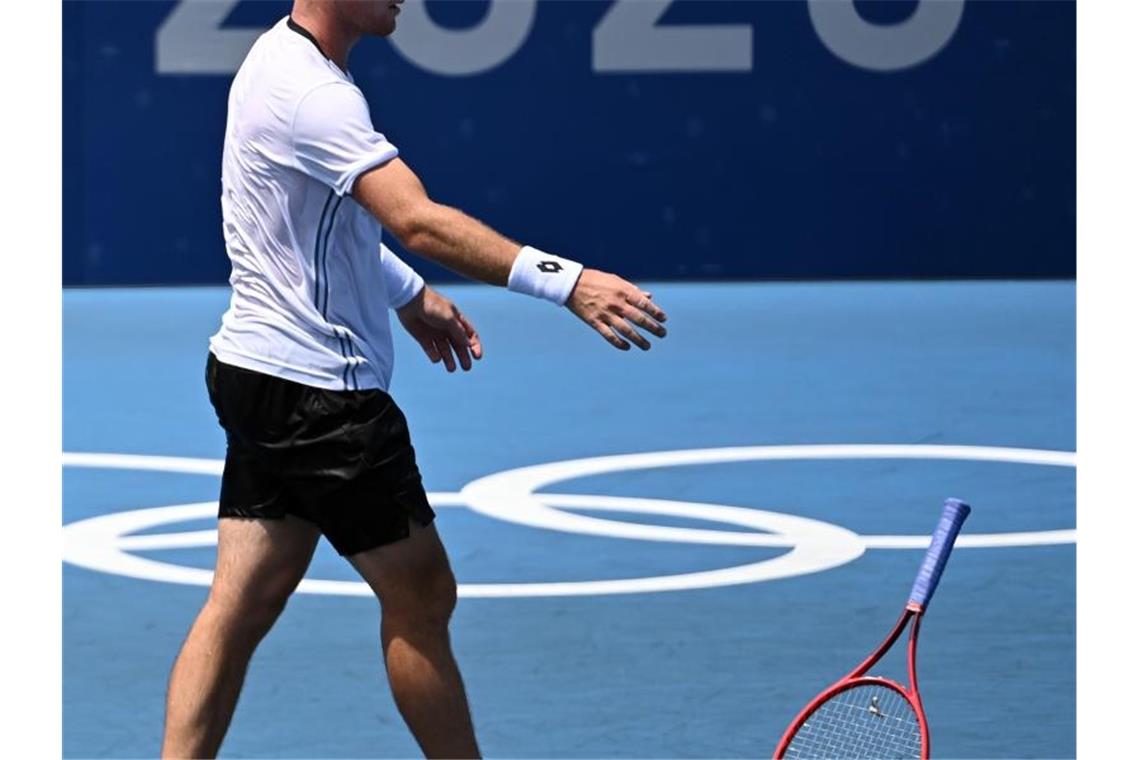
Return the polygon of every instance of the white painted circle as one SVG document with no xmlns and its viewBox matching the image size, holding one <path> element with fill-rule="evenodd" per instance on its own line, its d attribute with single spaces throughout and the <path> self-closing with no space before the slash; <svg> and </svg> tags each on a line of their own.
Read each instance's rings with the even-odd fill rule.
<svg viewBox="0 0 1140 760">
<path fill-rule="evenodd" d="M 546 495 L 535 493 L 540 488 L 574 478 L 625 471 L 691 465 L 770 460 L 903 459 L 984 461 L 1074 467 L 1076 463 L 1074 452 L 992 447 L 962 446 L 846 444 L 736 447 L 666 451 L 586 458 L 531 466 L 504 471 L 475 480 L 463 487 L 460 493 L 472 510 L 497 519 L 529 526 L 577 533 L 648 540 L 703 542 L 701 536 L 720 532 L 658 526 L 647 532 L 641 525 L 563 512 L 545 505 Z M 1075 531 L 1045 531 L 1029 533 L 992 534 L 979 542 L 980 536 L 961 535 L 956 546 L 1028 545 L 1050 543 L 1067 543 L 1075 540 Z M 929 543 L 929 536 L 874 536 L 874 548 L 925 548 Z"/>
<path fill-rule="evenodd" d="M 816 572 L 847 563 L 861 555 L 865 548 L 857 535 L 837 526 L 796 516 L 726 506 L 632 498 L 574 495 L 548 496 L 555 503 L 592 509 L 675 516 L 728 523 L 777 533 L 748 533 L 749 545 L 792 548 L 790 552 L 771 559 L 729 568 L 675 575 L 596 581 L 526 583 L 459 584 L 459 596 L 480 598 L 614 594 L 694 589 L 749 583 Z M 102 572 L 150 580 L 189 585 L 209 585 L 213 572 L 138 556 L 133 551 L 209 546 L 217 543 L 217 530 L 141 535 L 130 534 L 170 523 L 213 517 L 218 509 L 215 501 L 112 513 L 71 523 L 64 527 L 64 559 L 72 564 Z M 364 582 L 305 578 L 296 590 L 301 593 L 359 596 L 373 595 Z M 433 506 L 462 504 L 457 494 L 430 494 Z M 641 526 L 652 532 L 655 526 Z"/>
<path fill-rule="evenodd" d="M 534 493 L 540 487 L 575 477 L 627 470 L 695 464 L 765 460 L 902 458 L 990 461 L 1074 467 L 1073 452 L 958 446 L 867 445 L 804 446 L 766 446 L 657 452 L 572 460 L 505 471 L 473 481 L 456 494 L 438 493 L 429 495 L 434 506 L 467 506 L 482 514 L 518 524 L 581 534 L 655 541 L 742 546 L 788 547 L 792 551 L 774 558 L 735 567 L 675 575 L 612 580 L 539 583 L 461 584 L 458 592 L 464 597 L 515 597 L 613 594 L 695 589 L 756 582 L 822 571 L 856 559 L 868 548 L 889 549 L 926 548 L 930 536 L 860 536 L 832 524 L 791 515 L 741 507 L 629 497 Z M 208 570 L 165 563 L 130 553 L 137 550 L 213 545 L 217 539 L 216 530 L 137 536 L 130 533 L 168 523 L 210 517 L 216 514 L 216 502 L 206 502 L 101 515 L 65 526 L 64 559 L 73 564 L 105 572 L 180 584 L 209 585 L 213 573 Z M 109 454 L 64 453 L 65 466 L 147 470 L 216 475 L 223 470 L 218 460 Z M 728 523 L 752 529 L 746 532 L 644 525 L 575 514 L 552 508 L 550 504 L 598 510 L 664 515 Z M 1075 542 L 1075 530 L 960 535 L 958 547 L 990 547 L 1069 543 Z M 369 597 L 371 592 L 363 582 L 305 579 L 298 592 Z"/>
</svg>

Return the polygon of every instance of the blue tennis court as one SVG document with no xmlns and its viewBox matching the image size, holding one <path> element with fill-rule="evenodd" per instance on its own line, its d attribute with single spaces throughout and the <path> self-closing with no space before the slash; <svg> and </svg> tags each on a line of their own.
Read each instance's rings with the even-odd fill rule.
<svg viewBox="0 0 1140 760">
<path fill-rule="evenodd" d="M 647 353 L 618 354 L 570 316 L 546 304 L 476 285 L 443 287 L 480 329 L 488 355 L 470 374 L 447 375 L 400 332 L 393 394 L 405 410 L 462 595 L 452 629 L 483 751 L 491 757 L 769 757 L 785 725 L 806 701 L 867 654 L 897 617 L 944 497 L 959 496 L 975 506 L 923 627 L 918 670 L 936 757 L 1072 757 L 1075 753 L 1074 283 L 1066 282 L 659 284 L 651 289 L 669 315 L 670 336 Z M 214 550 L 213 513 L 224 443 L 202 385 L 207 340 L 229 300 L 226 288 L 68 290 L 64 296 L 64 524 L 64 750 L 66 757 L 136 757 L 157 755 L 168 669 L 205 593 Z M 343 561 L 323 543 L 304 585 L 254 658 L 223 757 L 405 757 L 419 754 L 389 695 L 377 642 L 378 609 Z"/>
</svg>

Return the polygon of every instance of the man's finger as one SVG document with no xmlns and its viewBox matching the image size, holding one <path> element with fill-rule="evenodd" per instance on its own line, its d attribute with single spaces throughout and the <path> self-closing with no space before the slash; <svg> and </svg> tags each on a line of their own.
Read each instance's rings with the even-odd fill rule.
<svg viewBox="0 0 1140 760">
<path fill-rule="evenodd" d="M 459 319 L 457 317 L 448 321 L 446 328 L 447 332 L 447 339 L 459 360 L 459 363 L 465 371 L 470 369 L 471 365 L 471 361 L 468 349 L 467 336 L 466 331 Z"/>
<path fill-rule="evenodd" d="M 477 360 L 482 358 L 483 354 L 483 350 L 480 337 L 471 323 L 461 312 L 457 314 L 463 326 L 467 336 L 467 341 L 473 356 Z"/>
<path fill-rule="evenodd" d="M 656 304 L 652 300 L 650 294 L 642 292 L 626 299 L 628 303 L 634 306 L 640 310 L 650 315 L 656 320 L 663 323 L 667 320 L 667 316 L 663 310 Z"/>
<path fill-rule="evenodd" d="M 624 337 L 644 351 L 649 350 L 651 346 L 650 342 L 643 336 L 624 319 L 619 316 L 615 316 L 610 323 L 610 326 Z"/>
<path fill-rule="evenodd" d="M 450 344 L 446 337 L 440 336 L 435 339 L 435 344 L 441 356 L 446 369 L 450 373 L 455 371 L 456 365 L 454 357 L 451 350 Z"/>
<path fill-rule="evenodd" d="M 471 369 L 472 363 L 467 344 L 465 335 L 458 339 L 453 333 L 449 332 L 447 338 L 458 359 L 460 365 L 465 372 Z"/>
<path fill-rule="evenodd" d="M 620 350 L 625 351 L 630 349 L 630 344 L 621 338 L 621 336 L 614 330 L 612 326 L 602 321 L 598 321 L 592 325 L 607 341 Z"/>
<path fill-rule="evenodd" d="M 665 337 L 667 333 L 666 329 L 657 322 L 648 316 L 641 310 L 633 308 L 628 305 L 623 305 L 619 312 L 620 315 L 632 323 L 661 338 Z"/>
<path fill-rule="evenodd" d="M 431 338 L 418 341 L 427 356 L 432 363 L 437 363 L 441 361 L 441 356 L 433 341 Z"/>
</svg>

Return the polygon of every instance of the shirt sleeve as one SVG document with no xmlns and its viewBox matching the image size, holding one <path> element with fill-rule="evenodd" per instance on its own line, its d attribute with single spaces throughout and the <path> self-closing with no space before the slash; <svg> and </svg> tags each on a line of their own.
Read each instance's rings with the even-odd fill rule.
<svg viewBox="0 0 1140 760">
<path fill-rule="evenodd" d="M 385 245 L 381 244 L 380 249 L 383 270 L 390 308 L 398 309 L 408 304 L 420 291 L 424 285 L 422 277 Z"/>
<path fill-rule="evenodd" d="M 293 119 L 292 134 L 294 156 L 300 170 L 330 187 L 340 196 L 350 192 L 360 174 L 397 156 L 399 150 L 374 129 L 366 101 L 358 88 L 346 82 L 329 82 L 318 86 L 305 95 L 299 103 Z"/>
</svg>

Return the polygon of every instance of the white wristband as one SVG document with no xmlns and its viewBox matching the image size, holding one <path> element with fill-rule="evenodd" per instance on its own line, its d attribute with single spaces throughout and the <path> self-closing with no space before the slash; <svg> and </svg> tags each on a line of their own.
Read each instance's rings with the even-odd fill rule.
<svg viewBox="0 0 1140 760">
<path fill-rule="evenodd" d="M 571 293 L 583 269 L 583 264 L 547 253 L 527 245 L 520 251 L 513 264 L 508 280 L 508 290 L 552 301 L 559 305 L 564 305 Z"/>
</svg>

